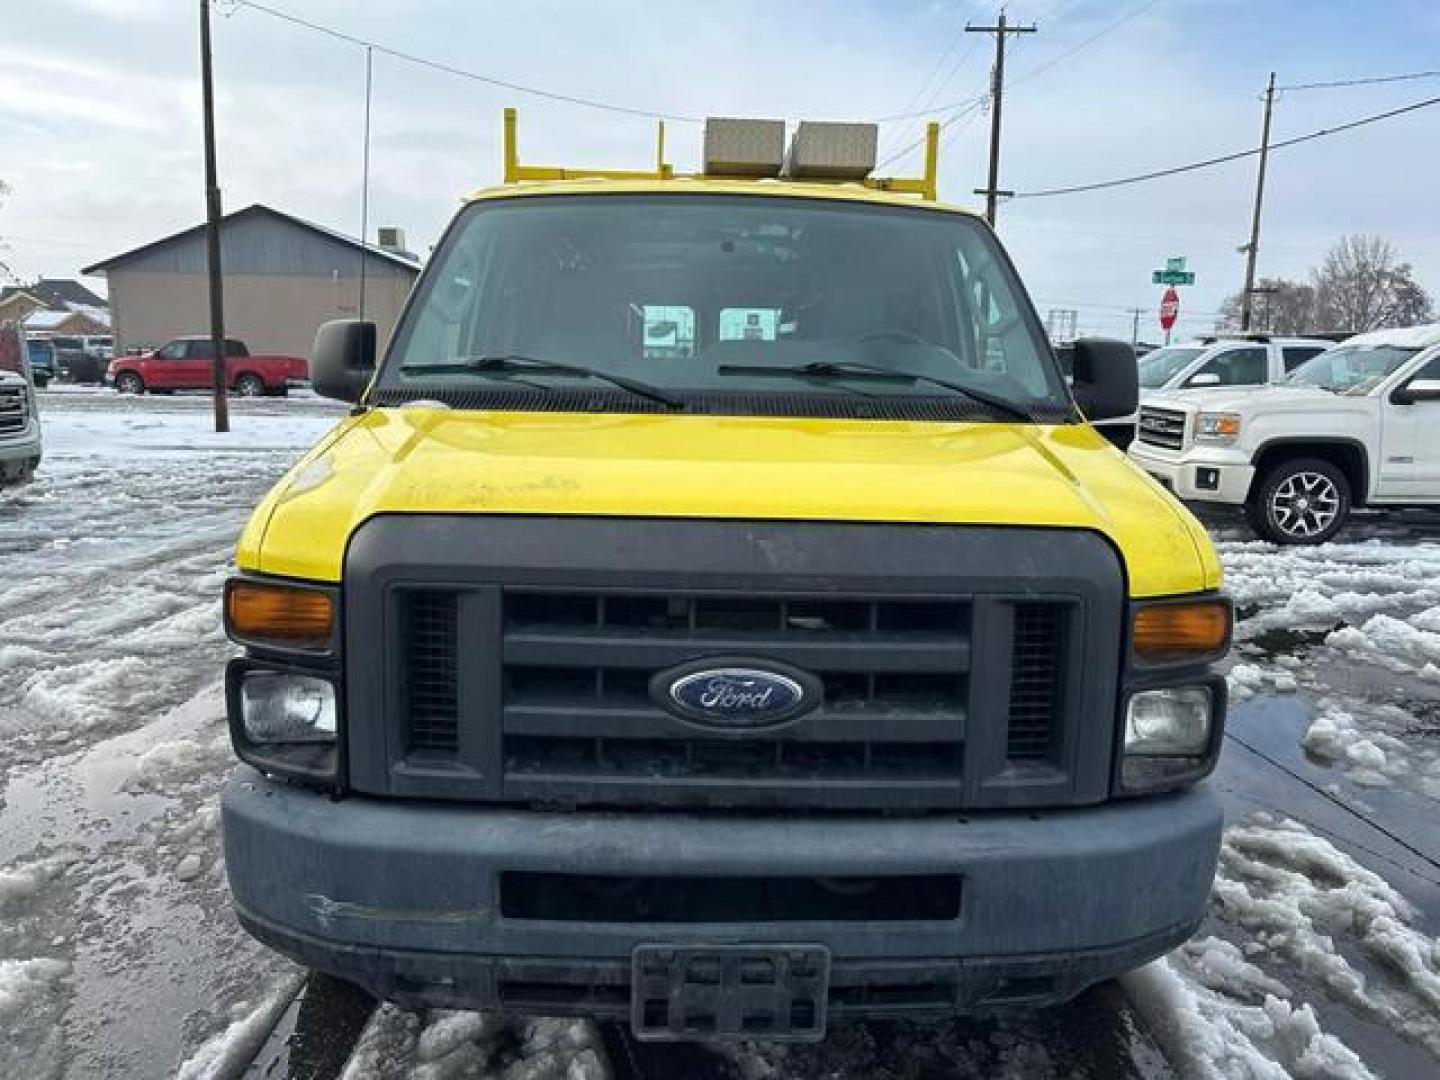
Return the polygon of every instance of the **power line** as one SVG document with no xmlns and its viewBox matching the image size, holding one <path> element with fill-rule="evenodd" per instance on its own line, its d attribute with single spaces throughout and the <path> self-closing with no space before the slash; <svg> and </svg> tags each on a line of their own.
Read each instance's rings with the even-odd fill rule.
<svg viewBox="0 0 1440 1080">
<path fill-rule="evenodd" d="M 1286 85 L 1277 87 L 1277 91 L 1285 92 L 1318 89 L 1340 88 L 1418 80 L 1427 78 L 1440 77 L 1440 69 L 1410 73 L 1330 81 Z"/>
<path fill-rule="evenodd" d="M 1207 168 L 1257 155 L 1261 152 L 1260 146 L 1249 149 L 1170 168 L 1104 181 L 1036 191 L 1018 192 L 1011 197 L 1018 199 L 1047 197 L 1107 189 L 1171 176 Z M 1272 151 L 1300 144 L 1440 104 L 1440 97 L 1433 97 L 1398 108 L 1359 118 L 1331 128 L 1326 128 L 1269 144 Z"/>
<path fill-rule="evenodd" d="M 943 132 L 966 116 L 973 113 L 988 100 L 988 95 L 984 95 L 966 103 L 962 103 L 962 107 L 941 123 L 941 131 Z M 924 144 L 927 136 L 923 136 L 896 151 L 876 164 L 876 170 L 881 169 L 905 157 L 916 149 Z"/>
<path fill-rule="evenodd" d="M 940 57 L 930 72 L 907 101 L 905 109 L 910 110 L 920 102 L 932 83 L 941 72 L 945 64 L 955 52 L 964 34 L 964 28 L 957 29 L 944 53 Z M 944 86 L 949 77 L 936 85 L 927 101 L 927 106 L 938 94 L 938 90 Z"/>
<path fill-rule="evenodd" d="M 1010 85 L 1014 86 L 1038 75 L 1069 59 L 1112 32 L 1156 6 L 1159 0 L 1148 0 L 1138 7 L 1125 14 L 1079 44 L 1013 79 Z"/>
<path fill-rule="evenodd" d="M 1097 41 L 1156 5 L 1160 0 L 1149 0 L 1070 49 L 1011 80 L 1009 85 L 1013 86 L 1031 78 L 1075 55 Z M 943 113 L 966 105 L 968 101 L 955 101 L 943 105 L 931 106 L 929 110 L 877 118 L 881 121 L 907 119 L 923 115 L 926 111 Z M 1049 17 L 1055 18 L 1072 4 L 1063 7 Z M 1017 48 L 1022 44 L 1018 40 L 1015 44 Z"/>
<path fill-rule="evenodd" d="M 988 94 L 977 97 L 949 103 L 944 105 L 928 105 L 923 108 L 901 113 L 890 114 L 871 118 L 871 122 L 882 123 L 940 115 L 968 106 L 978 100 L 983 100 Z"/>
<path fill-rule="evenodd" d="M 621 114 L 686 123 L 703 123 L 703 118 L 627 106 L 597 99 L 551 91 L 486 75 L 420 56 L 317 23 L 253 0 L 227 0 L 231 9 L 249 9 L 359 47 L 370 49 L 402 61 L 494 87 L 549 100 Z"/>
<path fill-rule="evenodd" d="M 957 61 L 955 66 L 945 78 L 926 94 L 927 89 L 941 71 L 945 63 L 955 51 L 965 34 L 962 26 L 955 33 L 949 45 L 926 78 L 906 102 L 905 112 L 887 117 L 877 118 L 875 122 L 879 123 L 891 120 L 906 119 L 916 115 L 922 115 L 930 110 L 934 100 L 949 82 L 970 51 L 968 48 Z M 923 99 L 925 103 L 920 109 L 912 112 Z"/>
</svg>

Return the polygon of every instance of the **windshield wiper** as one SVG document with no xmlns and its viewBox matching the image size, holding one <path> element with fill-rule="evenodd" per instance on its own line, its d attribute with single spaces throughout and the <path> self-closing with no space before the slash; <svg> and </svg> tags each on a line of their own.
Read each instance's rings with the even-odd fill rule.
<svg viewBox="0 0 1440 1080">
<path fill-rule="evenodd" d="M 517 354 L 473 356 L 442 363 L 402 365 L 401 371 L 414 372 L 443 373 L 447 372 L 556 374 L 599 379 L 635 395 L 654 401 L 672 409 L 682 409 L 685 403 L 680 399 L 646 383 L 591 367 L 535 359 Z"/>
<path fill-rule="evenodd" d="M 1026 422 L 1034 422 L 1034 416 L 1019 406 L 1000 397 L 954 382 L 923 373 L 892 369 L 853 361 L 837 362 L 817 361 L 801 365 L 778 366 L 768 365 L 722 365 L 716 369 L 719 375 L 790 375 L 822 379 L 873 378 L 924 383 L 941 387 L 980 403 L 998 412 Z"/>
</svg>

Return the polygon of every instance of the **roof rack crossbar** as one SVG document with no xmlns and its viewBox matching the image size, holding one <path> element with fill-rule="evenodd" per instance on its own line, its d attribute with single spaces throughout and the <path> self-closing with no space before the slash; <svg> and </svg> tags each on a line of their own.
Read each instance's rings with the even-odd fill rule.
<svg viewBox="0 0 1440 1080">
<path fill-rule="evenodd" d="M 665 123 L 657 120 L 656 162 L 654 170 L 627 170 L 571 168 L 522 164 L 519 158 L 517 133 L 518 121 L 516 108 L 508 107 L 504 109 L 503 132 L 503 180 L 507 185 L 531 181 L 549 181 L 579 179 L 643 180 L 665 180 L 679 178 L 701 178 L 704 174 L 679 174 L 665 160 Z M 940 126 L 938 122 L 932 121 L 926 125 L 924 171 L 920 177 L 866 177 L 860 180 L 809 180 L 808 183 L 857 183 L 874 190 L 917 195 L 927 201 L 936 201 Z M 726 176 L 726 180 L 762 179 Z"/>
</svg>

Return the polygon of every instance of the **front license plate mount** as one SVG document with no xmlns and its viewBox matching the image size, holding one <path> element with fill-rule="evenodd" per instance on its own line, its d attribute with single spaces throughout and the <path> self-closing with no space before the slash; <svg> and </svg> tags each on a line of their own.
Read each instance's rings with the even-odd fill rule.
<svg viewBox="0 0 1440 1080">
<path fill-rule="evenodd" d="M 819 1041 L 825 1036 L 830 957 L 827 947 L 813 944 L 779 945 L 692 945 L 642 944 L 632 954 L 631 1018 L 634 1037 L 644 1041 L 673 1041 L 707 1039 L 757 1039 L 773 1041 Z"/>
</svg>

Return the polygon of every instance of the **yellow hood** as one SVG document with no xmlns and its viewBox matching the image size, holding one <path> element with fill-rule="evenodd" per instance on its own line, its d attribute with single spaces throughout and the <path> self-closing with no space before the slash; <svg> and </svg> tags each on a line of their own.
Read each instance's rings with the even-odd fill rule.
<svg viewBox="0 0 1440 1080">
<path fill-rule="evenodd" d="M 339 581 L 348 537 L 367 518 L 385 513 L 493 513 L 952 523 L 1087 528 L 1106 534 L 1123 555 L 1132 597 L 1168 595 L 1219 587 L 1220 568 L 1203 528 L 1177 503 L 1089 427 L 957 423 L 800 420 L 788 418 L 474 412 L 412 407 L 373 410 L 344 422 L 293 468 L 260 505 L 240 541 L 237 560 L 244 569 L 298 578 Z"/>
</svg>

